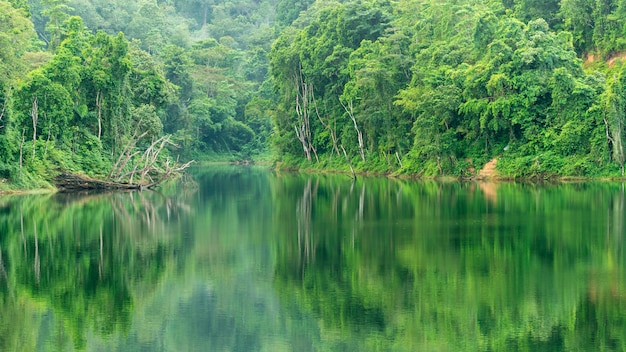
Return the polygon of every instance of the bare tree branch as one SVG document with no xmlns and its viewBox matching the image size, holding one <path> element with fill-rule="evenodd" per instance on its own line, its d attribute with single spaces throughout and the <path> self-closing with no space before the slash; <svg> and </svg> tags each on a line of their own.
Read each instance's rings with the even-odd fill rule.
<svg viewBox="0 0 626 352">
<path fill-rule="evenodd" d="M 134 165 L 131 171 L 123 172 L 129 162 L 139 155 L 138 150 L 132 153 L 132 148 L 127 147 L 118 160 L 124 160 L 118 165 L 114 166 L 115 172 L 112 171 L 110 179 L 119 183 L 126 180 L 129 185 L 135 184 L 135 178 L 139 176 L 138 185 L 147 188 L 153 187 L 161 183 L 190 166 L 195 161 L 191 161 L 181 165 L 178 162 L 172 163 L 170 159 L 161 160 L 160 155 L 167 145 L 178 147 L 175 143 L 171 142 L 171 135 L 165 135 L 153 141 L 149 147 L 145 150 L 139 159 Z M 130 142 L 128 146 L 134 147 L 139 139 L 143 137 L 147 132 L 143 132 L 136 140 Z"/>
<path fill-rule="evenodd" d="M 37 127 L 38 117 L 38 98 L 34 95 L 33 100 L 31 112 L 31 116 L 33 125 L 33 146 L 32 155 L 33 159 L 35 158 L 36 144 Z"/>
<path fill-rule="evenodd" d="M 352 101 L 349 101 L 347 106 L 340 100 L 341 105 L 348 114 L 352 121 L 353 121 L 355 129 L 357 133 L 359 149 L 361 158 L 363 162 L 365 162 L 364 147 L 362 132 L 359 130 L 356 119 L 354 115 L 353 109 L 353 105 Z"/>
</svg>

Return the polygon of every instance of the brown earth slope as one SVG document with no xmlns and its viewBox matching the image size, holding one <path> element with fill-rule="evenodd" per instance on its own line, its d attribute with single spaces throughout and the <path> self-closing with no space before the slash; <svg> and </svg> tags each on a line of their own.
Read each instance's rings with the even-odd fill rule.
<svg viewBox="0 0 626 352">
<path fill-rule="evenodd" d="M 479 178 L 484 179 L 493 179 L 498 177 L 498 174 L 496 170 L 497 161 L 496 157 L 490 161 L 479 171 L 478 176 Z"/>
</svg>

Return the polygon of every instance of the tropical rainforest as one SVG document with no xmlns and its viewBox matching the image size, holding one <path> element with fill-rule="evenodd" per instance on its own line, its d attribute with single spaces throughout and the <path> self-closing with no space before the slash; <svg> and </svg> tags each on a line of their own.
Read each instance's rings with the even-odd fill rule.
<svg viewBox="0 0 626 352">
<path fill-rule="evenodd" d="M 117 0 L 0 0 L 0 187 L 48 187 L 55 172 L 68 171 L 103 178 L 128 175 L 143 163 L 168 165 L 189 160 L 273 160 L 278 167 L 406 174 L 421 176 L 453 175 L 470 178 L 490 160 L 496 159 L 500 176 L 549 178 L 555 176 L 624 177 L 626 121 L 626 1 L 592 0 L 347 0 L 343 1 L 317 0 L 144 0 L 133 2 Z"/>
</svg>

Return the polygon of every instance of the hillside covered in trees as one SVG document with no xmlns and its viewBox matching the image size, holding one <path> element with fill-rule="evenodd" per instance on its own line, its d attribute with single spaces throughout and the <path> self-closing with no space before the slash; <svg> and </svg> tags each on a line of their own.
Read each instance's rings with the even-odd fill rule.
<svg viewBox="0 0 626 352">
<path fill-rule="evenodd" d="M 271 73 L 278 91 L 274 141 L 286 160 L 305 158 L 323 164 L 343 160 L 343 151 L 361 169 L 429 175 L 449 174 L 469 176 L 491 159 L 498 158 L 499 173 L 508 177 L 593 176 L 618 176 L 624 174 L 625 76 L 621 54 L 625 47 L 626 1 L 557 0 L 465 1 L 408 0 L 396 2 L 382 1 L 318 2 L 280 34 L 270 55 Z"/>
<path fill-rule="evenodd" d="M 446 0 L 359 0 L 337 1 L 289 0 L 180 0 L 176 1 L 0 0 L 0 180 L 18 187 L 45 187 L 55 170 L 83 173 L 103 178 L 122 177 L 141 165 L 198 159 L 247 160 L 270 154 L 282 167 L 325 168 L 434 176 L 439 175 L 470 176 L 495 157 L 500 175 L 511 177 L 593 176 L 623 176 L 626 157 L 624 146 L 626 118 L 626 1 L 582 0 Z"/>
</svg>

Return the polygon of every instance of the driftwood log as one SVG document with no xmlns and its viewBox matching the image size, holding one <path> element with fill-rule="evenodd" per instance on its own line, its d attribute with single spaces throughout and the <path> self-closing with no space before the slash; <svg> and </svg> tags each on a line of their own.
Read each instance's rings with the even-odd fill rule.
<svg viewBox="0 0 626 352">
<path fill-rule="evenodd" d="M 137 190 L 142 189 L 143 185 L 124 183 L 120 183 L 100 180 L 91 178 L 87 176 L 61 172 L 54 179 L 54 184 L 60 192 L 76 192 L 88 190 Z"/>
</svg>

